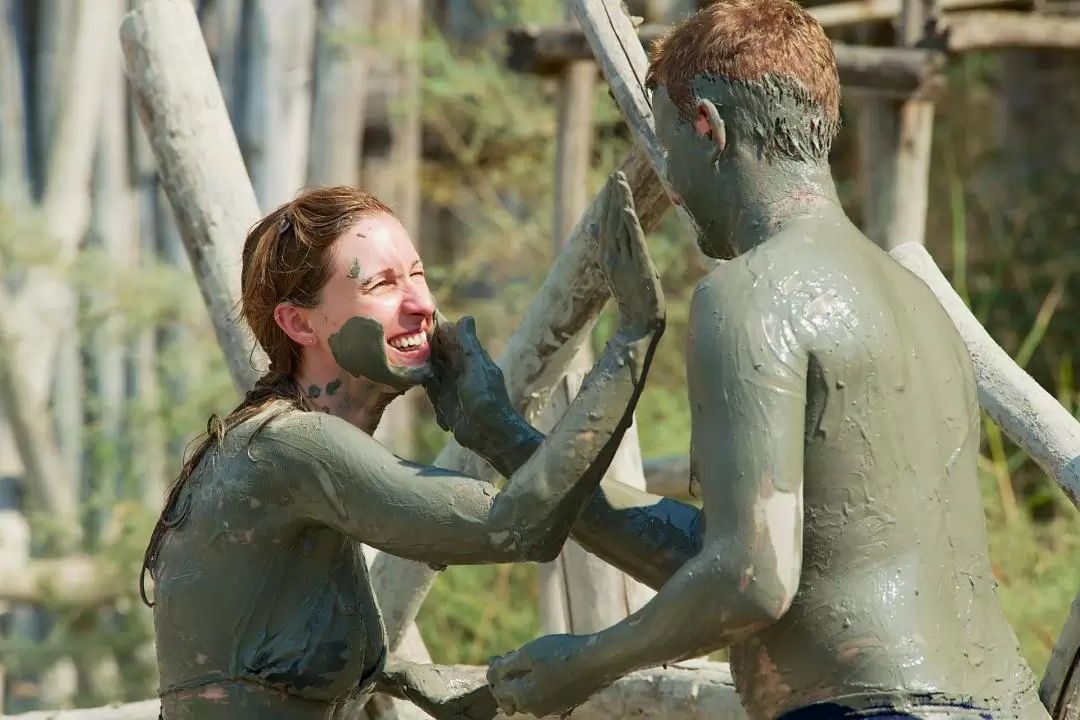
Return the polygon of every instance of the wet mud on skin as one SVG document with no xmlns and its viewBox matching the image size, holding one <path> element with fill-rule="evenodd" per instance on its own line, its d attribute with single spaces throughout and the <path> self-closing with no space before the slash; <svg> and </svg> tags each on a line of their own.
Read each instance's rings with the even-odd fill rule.
<svg viewBox="0 0 1080 720">
<path fill-rule="evenodd" d="M 727 647 L 737 688 L 752 720 L 771 720 L 789 711 L 829 701 L 854 713 L 884 698 L 920 717 L 977 718 L 982 707 L 1003 718 L 1047 718 L 1014 634 L 1000 610 L 990 566 L 976 466 L 979 443 L 979 411 L 971 359 L 953 324 L 927 286 L 859 232 L 842 211 L 827 164 L 827 149 L 814 136 L 827 127 L 800 106 L 798 92 L 780 81 L 735 84 L 713 76 L 694 81 L 696 94 L 713 100 L 725 125 L 725 161 L 718 165 L 716 149 L 681 118 L 662 86 L 652 95 L 658 135 L 668 151 L 671 180 L 699 227 L 701 249 L 723 261 L 699 284 L 692 301 L 688 347 L 688 397 L 692 413 L 691 464 L 705 512 L 605 482 L 577 522 L 572 535 L 589 550 L 660 591 L 649 604 L 612 628 L 587 636 L 547 636 L 493 662 L 489 674 L 501 703 L 535 714 L 563 711 L 626 673 Z M 916 701 L 930 693 L 952 700 L 954 707 L 942 716 Z"/>
<path fill-rule="evenodd" d="M 430 366 L 416 367 L 405 367 L 392 365 L 386 356 L 384 329 L 377 320 L 361 316 L 354 316 L 329 338 L 330 348 L 339 366 L 352 376 L 365 378 L 375 383 L 404 392 L 429 380 L 431 376 Z"/>
</svg>

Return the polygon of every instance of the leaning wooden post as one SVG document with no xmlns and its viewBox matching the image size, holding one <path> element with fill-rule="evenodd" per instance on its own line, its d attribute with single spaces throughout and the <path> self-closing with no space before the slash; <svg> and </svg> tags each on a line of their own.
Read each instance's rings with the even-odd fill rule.
<svg viewBox="0 0 1080 720">
<path fill-rule="evenodd" d="M 146 0 L 124 18 L 120 32 L 126 71 L 140 119 L 148 137 L 189 258 L 236 389 L 242 395 L 252 388 L 268 363 L 245 323 L 233 313 L 240 291 L 240 260 L 243 240 L 250 226 L 258 220 L 260 212 L 192 4 L 186 0 Z"/>
<path fill-rule="evenodd" d="M 571 539 L 556 560 L 542 565 L 540 571 L 541 588 L 540 601 L 541 632 L 545 634 L 567 633 L 584 634 L 601 630 L 614 624 L 641 606 L 652 593 L 648 588 L 586 551 Z M 556 142 L 554 235 L 555 249 L 561 248 L 574 222 L 585 211 L 593 140 L 593 108 L 597 83 L 596 63 L 592 60 L 571 61 L 563 70 L 559 98 Z M 566 409 L 595 360 L 591 347 L 585 345 L 578 351 L 566 376 L 551 397 L 542 429 L 550 429 Z M 609 479 L 645 490 L 636 422 L 629 428 L 607 473 Z"/>
</svg>

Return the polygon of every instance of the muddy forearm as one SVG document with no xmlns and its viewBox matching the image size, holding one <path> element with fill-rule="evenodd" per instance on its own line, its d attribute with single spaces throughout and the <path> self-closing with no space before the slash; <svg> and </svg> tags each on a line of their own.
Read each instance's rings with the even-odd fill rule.
<svg viewBox="0 0 1080 720">
<path fill-rule="evenodd" d="M 592 497 L 571 531 L 571 537 L 593 554 L 655 590 L 659 589 L 687 562 L 699 553 L 704 531 L 704 514 L 692 506 L 667 498 L 658 497 L 617 482 L 605 481 Z"/>
<path fill-rule="evenodd" d="M 744 590 L 745 580 L 737 573 L 724 571 L 718 567 L 717 559 L 721 553 L 714 548 L 697 557 L 676 573 L 644 607 L 613 626 L 594 634 L 586 645 L 588 657 L 583 658 L 583 666 L 595 671 L 600 687 L 634 671 L 701 656 L 728 647 L 774 622 L 778 615 L 757 595 L 753 582 Z M 703 605 L 708 605 L 708 612 L 702 613 Z"/>
<path fill-rule="evenodd" d="M 409 702 L 438 720 L 486 720 L 495 716 L 498 708 L 482 675 L 464 672 L 458 668 L 451 666 L 412 663 L 407 661 L 391 658 L 383 674 L 375 686 L 378 691 Z"/>
<path fill-rule="evenodd" d="M 618 482 L 604 480 L 588 501 L 583 512 L 572 527 L 570 535 L 587 550 L 653 589 L 657 589 L 700 550 L 705 515 L 694 507 L 671 499 L 654 496 Z M 543 443 L 545 437 L 518 415 L 509 413 L 503 424 L 507 431 L 498 437 L 489 436 L 488 450 L 480 454 L 504 477 L 511 477 Z"/>
<path fill-rule="evenodd" d="M 700 550 L 704 515 L 692 506 L 673 500 L 652 495 L 621 483 L 605 480 L 593 494 L 571 531 L 571 536 L 589 551 L 652 588 L 657 589 Z M 512 408 L 507 408 L 491 431 L 484 434 L 484 446 L 472 448 L 506 478 L 511 477 L 543 444 L 545 437 Z"/>
<path fill-rule="evenodd" d="M 474 443 L 468 448 L 476 453 L 490 464 L 499 474 L 508 479 L 513 476 L 541 446 L 546 438 L 542 433 L 533 427 L 517 412 L 511 407 L 507 407 L 499 416 L 498 421 L 492 424 L 492 430 L 484 434 L 484 444 Z"/>
<path fill-rule="evenodd" d="M 630 423 L 663 326 L 643 337 L 631 340 L 618 335 L 608 344 L 602 357 L 586 378 L 580 391 L 544 443 L 509 480 L 504 491 L 497 496 L 491 513 L 497 525 L 514 528 L 526 545 L 538 544 L 540 557 L 555 557 L 568 536 L 572 524 L 604 476 Z"/>
</svg>

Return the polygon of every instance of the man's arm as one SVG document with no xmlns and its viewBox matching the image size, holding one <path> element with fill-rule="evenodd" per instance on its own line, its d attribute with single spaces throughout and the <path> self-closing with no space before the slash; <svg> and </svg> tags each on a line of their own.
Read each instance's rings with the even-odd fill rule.
<svg viewBox="0 0 1080 720">
<path fill-rule="evenodd" d="M 555 712 L 584 698 L 629 672 L 704 654 L 727 646 L 769 625 L 785 613 L 798 588 L 801 562 L 803 456 L 807 354 L 797 345 L 788 311 L 768 305 L 768 293 L 755 292 L 748 277 L 739 277 L 741 264 L 735 262 L 715 271 L 696 293 L 692 302 L 688 348 L 688 387 L 692 413 L 692 456 L 710 521 L 702 551 L 679 570 L 644 607 L 610 628 L 583 638 L 566 670 L 557 670 L 550 643 L 541 644 L 533 654 L 528 646 L 493 663 L 489 674 L 501 705 L 536 714 Z"/>
<path fill-rule="evenodd" d="M 705 515 L 692 505 L 650 494 L 628 485 L 605 479 L 594 494 L 571 530 L 571 537 L 591 553 L 653 589 L 658 590 L 684 565 L 700 552 L 704 535 Z"/>
</svg>

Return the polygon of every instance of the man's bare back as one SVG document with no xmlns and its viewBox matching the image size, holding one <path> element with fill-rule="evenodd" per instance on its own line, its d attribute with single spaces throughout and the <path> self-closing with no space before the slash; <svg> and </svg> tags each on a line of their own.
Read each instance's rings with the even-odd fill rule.
<svg viewBox="0 0 1080 720">
<path fill-rule="evenodd" d="M 694 463 L 722 464 L 732 451 L 772 453 L 776 448 L 734 446 L 729 438 L 739 420 L 783 424 L 783 413 L 769 414 L 770 407 L 786 402 L 788 383 L 805 383 L 801 571 L 798 590 L 787 611 L 774 623 L 731 647 L 730 657 L 738 688 L 754 717 L 774 717 L 787 710 L 842 696 L 849 707 L 898 695 L 917 703 L 920 694 L 987 707 L 1013 704 L 1014 717 L 1026 717 L 1039 704 L 1030 670 L 1020 661 L 1016 638 L 999 608 L 988 559 L 985 524 L 975 469 L 980 437 L 975 381 L 968 353 L 952 323 L 926 285 L 867 240 L 844 217 L 827 215 L 794 223 L 777 236 L 717 268 L 699 287 L 692 307 L 689 370 L 692 398 L 694 385 L 747 385 L 755 407 L 732 405 L 724 416 L 700 402 L 693 407 Z M 728 529 L 739 522 L 729 495 L 749 485 L 765 498 L 775 480 L 703 473 L 701 491 L 708 523 L 702 554 L 733 539 Z M 782 538 L 771 539 L 778 567 L 798 557 Z"/>
</svg>

